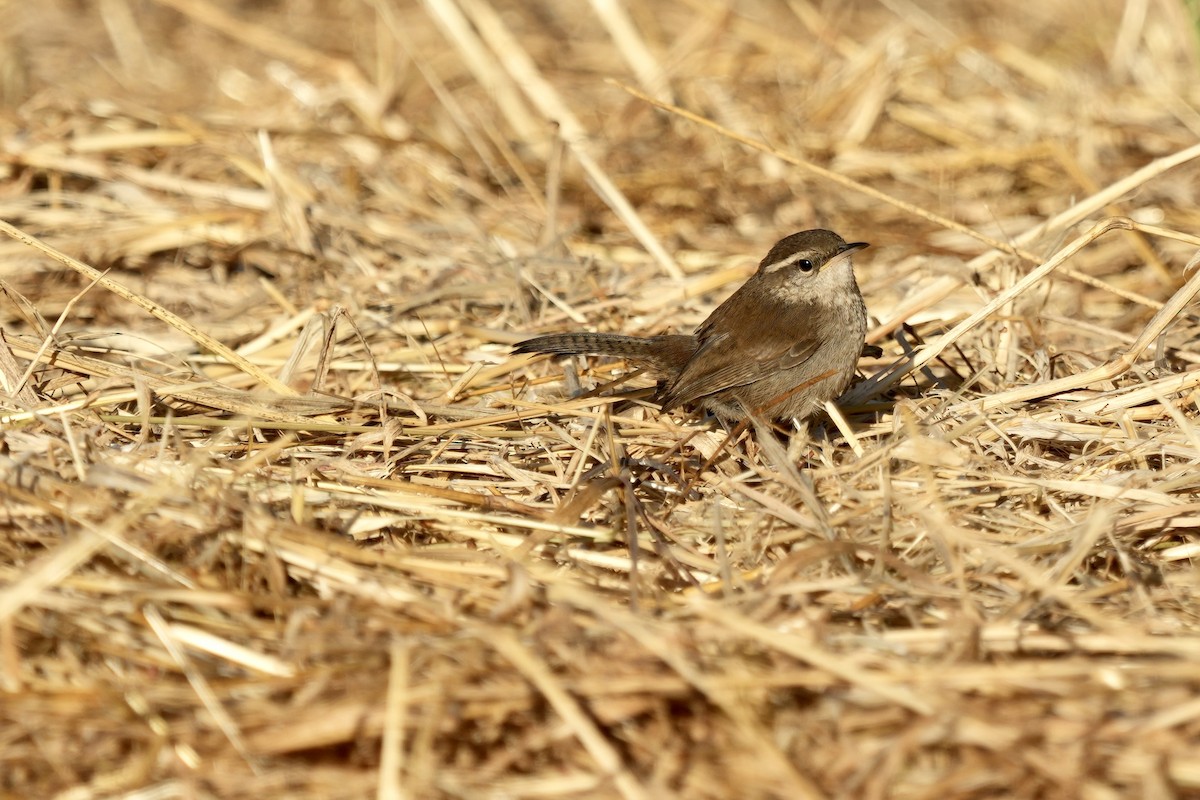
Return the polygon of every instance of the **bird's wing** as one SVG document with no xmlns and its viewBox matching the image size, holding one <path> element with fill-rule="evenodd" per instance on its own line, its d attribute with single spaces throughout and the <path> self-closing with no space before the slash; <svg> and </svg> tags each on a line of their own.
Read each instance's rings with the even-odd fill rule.
<svg viewBox="0 0 1200 800">
<path fill-rule="evenodd" d="M 705 396 L 749 384 L 785 370 L 796 368 L 810 358 L 820 346 L 821 339 L 809 337 L 784 345 L 767 343 L 750 331 L 739 335 L 723 333 L 709 336 L 673 381 L 668 384 L 660 397 L 664 408 L 695 401 Z"/>
</svg>

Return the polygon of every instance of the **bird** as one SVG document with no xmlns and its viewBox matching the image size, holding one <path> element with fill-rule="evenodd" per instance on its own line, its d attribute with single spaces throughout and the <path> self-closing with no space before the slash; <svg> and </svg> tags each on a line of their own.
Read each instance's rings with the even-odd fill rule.
<svg viewBox="0 0 1200 800">
<path fill-rule="evenodd" d="M 852 254 L 868 246 L 865 242 L 848 242 L 830 230 L 816 229 L 794 233 L 779 240 L 761 261 L 755 273 L 690 334 L 667 334 L 645 337 L 611 333 L 579 332 L 556 333 L 523 340 L 514 346 L 514 354 L 592 355 L 624 358 L 661 378 L 654 398 L 664 412 L 680 406 L 697 406 L 723 419 L 738 422 L 754 416 L 775 419 L 804 419 L 841 394 L 853 377 L 859 356 L 863 353 L 867 323 L 867 309 L 854 275 Z"/>
</svg>

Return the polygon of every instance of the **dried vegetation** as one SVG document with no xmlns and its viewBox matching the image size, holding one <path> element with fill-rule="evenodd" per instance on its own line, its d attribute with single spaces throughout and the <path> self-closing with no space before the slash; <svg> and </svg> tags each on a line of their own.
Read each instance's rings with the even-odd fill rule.
<svg viewBox="0 0 1200 800">
<path fill-rule="evenodd" d="M 1194 308 L 1200 120 L 1196 28 L 1182 2 L 829 2 L 350 0 L 49 0 L 5 5 L 0 56 L 0 356 L 0 794 L 17 797 L 1002 797 L 1169 798 L 1200 795 L 1199 324 Z M 653 406 L 622 364 L 510 358 L 509 345 L 526 334 L 580 327 L 643 333 L 690 329 L 743 279 L 773 240 L 817 225 L 872 242 L 858 269 L 881 348 L 831 420 L 738 433 Z"/>
</svg>

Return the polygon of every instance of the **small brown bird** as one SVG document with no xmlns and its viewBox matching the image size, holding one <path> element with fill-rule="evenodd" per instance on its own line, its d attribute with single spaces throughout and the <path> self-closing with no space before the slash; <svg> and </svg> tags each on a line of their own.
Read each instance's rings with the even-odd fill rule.
<svg viewBox="0 0 1200 800">
<path fill-rule="evenodd" d="M 804 418 L 841 393 L 850 382 L 863 349 L 867 324 L 866 307 L 853 273 L 852 254 L 868 245 L 862 242 L 848 243 L 831 231 L 818 229 L 794 233 L 775 244 L 749 280 L 723 303 L 690 335 L 664 335 L 641 337 L 604 333 L 564 333 L 536 337 L 517 344 L 514 353 L 581 354 L 621 357 L 645 367 L 662 378 L 655 398 L 664 410 L 684 404 L 696 404 L 721 417 L 737 421 L 754 414 L 770 418 Z"/>
</svg>

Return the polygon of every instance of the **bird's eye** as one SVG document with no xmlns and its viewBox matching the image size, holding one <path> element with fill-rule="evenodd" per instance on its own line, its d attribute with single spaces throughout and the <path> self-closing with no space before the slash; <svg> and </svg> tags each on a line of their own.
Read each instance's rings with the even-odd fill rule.
<svg viewBox="0 0 1200 800">
<path fill-rule="evenodd" d="M 797 262 L 797 266 L 801 272 L 808 273 L 813 271 L 814 265 L 812 261 L 808 259 L 804 259 Z"/>
</svg>

